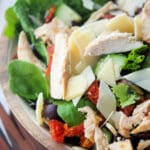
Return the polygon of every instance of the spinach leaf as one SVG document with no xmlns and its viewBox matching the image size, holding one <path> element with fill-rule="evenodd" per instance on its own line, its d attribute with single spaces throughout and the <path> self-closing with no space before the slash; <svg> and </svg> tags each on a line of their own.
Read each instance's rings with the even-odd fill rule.
<svg viewBox="0 0 150 150">
<path fill-rule="evenodd" d="M 32 23 L 31 19 L 29 17 L 29 6 L 26 2 L 22 0 L 18 0 L 13 7 L 13 9 L 15 13 L 19 20 L 22 27 L 25 32 L 30 32 L 34 30 L 34 27 L 36 27 L 36 25 Z"/>
<path fill-rule="evenodd" d="M 13 9 L 13 7 L 10 7 L 10 9 L 9 7 L 5 13 L 5 18 L 7 22 L 6 21 L 6 26 L 4 30 L 4 34 L 9 38 L 11 39 L 14 38 L 15 35 L 19 33 L 20 29 L 19 31 L 20 27 L 19 28 L 20 24 L 19 26 L 19 20 L 16 15 Z"/>
<path fill-rule="evenodd" d="M 80 112 L 79 112 L 77 107 L 74 106 L 72 102 L 64 102 L 60 105 L 58 105 L 57 111 L 59 116 L 60 116 L 62 120 L 68 124 L 69 126 L 73 126 L 78 125 L 82 123 L 84 119 L 84 115 Z"/>
<path fill-rule="evenodd" d="M 62 120 L 68 124 L 69 126 L 73 126 L 81 124 L 85 118 L 83 113 L 79 112 L 78 109 L 79 108 L 86 106 L 88 106 L 95 110 L 96 110 L 96 108 L 88 99 L 84 98 L 82 98 L 76 107 L 73 105 L 72 101 L 67 102 L 69 101 L 59 100 L 55 100 L 53 103 L 56 105 L 58 105 L 57 111 L 59 116 L 60 116 Z"/>
<path fill-rule="evenodd" d="M 12 91 L 13 92 L 26 99 L 33 100 L 31 101 L 36 101 L 37 98 L 40 92 L 42 92 L 44 96 L 45 99 L 49 98 L 49 88 L 48 83 L 46 78 L 40 69 L 38 68 L 34 65 L 27 62 L 22 61 L 18 60 L 15 60 L 10 63 L 8 67 L 8 71 L 10 76 L 9 81 L 10 87 Z"/>
</svg>

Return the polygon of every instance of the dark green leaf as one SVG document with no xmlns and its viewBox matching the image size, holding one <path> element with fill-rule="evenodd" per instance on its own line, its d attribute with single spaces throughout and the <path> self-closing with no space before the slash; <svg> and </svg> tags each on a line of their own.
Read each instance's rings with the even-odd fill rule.
<svg viewBox="0 0 150 150">
<path fill-rule="evenodd" d="M 57 108 L 58 113 L 62 120 L 68 124 L 69 126 L 73 126 L 78 125 L 82 123 L 84 119 L 84 114 L 78 111 L 78 108 L 85 107 L 83 106 L 88 106 L 95 110 L 96 110 L 96 109 L 95 105 L 91 103 L 88 99 L 84 98 L 82 99 L 81 99 L 76 107 L 73 105 L 72 101 L 66 102 L 68 101 L 60 100 L 55 100 L 53 103 L 56 105 L 58 105 L 58 110 Z"/>
<path fill-rule="evenodd" d="M 87 106 L 91 107 L 93 110 L 97 111 L 97 110 L 95 106 L 91 101 L 86 98 L 82 98 L 77 105 L 78 108 L 83 108 L 81 107 Z"/>
<path fill-rule="evenodd" d="M 44 43 L 44 42 L 39 39 L 36 39 L 33 33 L 34 32 L 30 32 L 29 37 L 33 46 L 35 47 L 36 51 L 40 57 L 43 62 L 47 65 L 48 65 L 48 55 L 46 47 Z"/>
<path fill-rule="evenodd" d="M 84 115 L 80 112 L 78 111 L 77 107 L 74 106 L 72 102 L 64 102 L 60 105 L 58 105 L 58 109 L 57 110 L 59 115 L 63 120 L 65 122 L 70 126 L 73 126 L 78 125 L 82 123 L 84 119 Z"/>
<path fill-rule="evenodd" d="M 45 99 L 49 98 L 49 87 L 46 79 L 44 75 L 41 70 L 34 65 L 27 62 L 22 61 L 18 60 L 15 60 L 10 63 L 8 67 L 8 71 L 10 76 L 9 81 L 11 90 L 15 93 L 22 97 L 26 99 L 29 99 L 35 101 L 40 92 L 44 93 L 43 94 Z"/>
<path fill-rule="evenodd" d="M 29 32 L 33 31 L 33 30 L 35 26 L 32 22 L 30 18 L 29 17 L 29 10 L 30 12 L 29 5 L 24 1 L 18 0 L 13 7 L 13 9 L 16 14 L 16 15 L 18 18 L 22 27 L 25 32 Z"/>
<path fill-rule="evenodd" d="M 142 65 L 142 68 L 146 68 L 150 67 L 150 55 L 146 56 L 146 57 Z"/>
</svg>

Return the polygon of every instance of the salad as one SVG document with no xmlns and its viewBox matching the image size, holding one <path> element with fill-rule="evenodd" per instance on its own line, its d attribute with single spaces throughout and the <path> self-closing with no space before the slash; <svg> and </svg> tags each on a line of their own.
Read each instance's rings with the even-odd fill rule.
<svg viewBox="0 0 150 150">
<path fill-rule="evenodd" d="M 70 145 L 75 150 L 89 149 L 96 150 L 146 150 L 150 149 L 150 30 L 149 26 L 150 18 L 150 0 L 125 0 L 118 0 L 114 1 L 104 0 L 78 0 L 74 1 L 64 0 L 17 0 L 15 4 L 6 11 L 5 15 L 7 23 L 4 32 L 7 37 L 11 39 L 17 38 L 18 43 L 17 46 L 16 55 L 8 65 L 9 79 L 10 89 L 24 100 L 31 107 L 35 110 L 36 118 L 39 125 L 47 125 L 52 139 L 57 142 Z"/>
</svg>

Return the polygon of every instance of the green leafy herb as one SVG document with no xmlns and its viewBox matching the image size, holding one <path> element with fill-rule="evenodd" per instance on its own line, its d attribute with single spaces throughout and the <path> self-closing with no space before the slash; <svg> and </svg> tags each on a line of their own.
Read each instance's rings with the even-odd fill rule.
<svg viewBox="0 0 150 150">
<path fill-rule="evenodd" d="M 147 50 L 148 50 L 148 46 L 147 45 L 143 45 L 139 48 L 136 48 L 131 51 L 128 55 L 127 62 L 123 69 L 123 70 L 134 71 L 135 71 L 141 68 L 142 66 L 142 64 L 145 58 L 145 55 L 144 55 Z"/>
<path fill-rule="evenodd" d="M 13 61 L 9 64 L 8 69 L 10 76 L 9 82 L 11 90 L 15 93 L 24 98 L 27 99 L 34 101 L 36 101 L 37 98 L 40 92 L 42 92 L 44 96 L 45 99 L 49 98 L 49 87 L 46 79 L 44 75 L 41 70 L 34 65 L 27 62 L 22 61 L 18 60 L 14 60 L 16 61 Z"/>
<path fill-rule="evenodd" d="M 58 114 L 64 122 L 66 122 L 69 126 L 73 126 L 81 124 L 85 118 L 83 113 L 79 112 L 78 109 L 79 108 L 86 106 L 88 106 L 94 109 L 95 110 L 96 110 L 95 106 L 88 100 L 84 98 L 83 99 L 82 98 L 76 107 L 75 107 L 72 102 L 73 101 L 66 102 L 68 101 L 58 100 L 60 101 L 56 100 L 53 103 L 56 105 L 58 105 L 58 109 L 57 110 Z"/>
<path fill-rule="evenodd" d="M 126 107 L 127 106 L 135 103 L 138 97 L 138 96 L 135 92 L 131 90 L 129 86 L 123 83 L 121 83 L 117 85 L 112 88 L 113 92 L 115 95 L 117 99 L 118 104 L 122 107 Z"/>
</svg>

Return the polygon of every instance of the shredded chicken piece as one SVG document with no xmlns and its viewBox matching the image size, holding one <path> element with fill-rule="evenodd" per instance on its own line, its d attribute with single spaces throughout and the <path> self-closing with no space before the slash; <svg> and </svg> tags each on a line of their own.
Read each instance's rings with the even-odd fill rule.
<svg viewBox="0 0 150 150">
<path fill-rule="evenodd" d="M 138 145 L 137 150 L 143 150 L 149 146 L 150 146 L 150 140 L 144 140 L 146 141 L 141 140 Z"/>
<path fill-rule="evenodd" d="M 54 50 L 53 59 L 51 67 L 50 82 L 51 95 L 53 98 L 60 99 L 64 98 L 64 97 L 66 93 L 67 83 L 69 76 L 69 60 L 68 56 L 67 39 L 67 34 L 61 33 L 60 33 L 56 35 L 55 42 L 55 46 Z"/>
<path fill-rule="evenodd" d="M 24 31 L 22 31 L 19 36 L 18 45 L 17 56 L 19 60 L 21 60 L 34 64 L 42 70 L 45 71 L 46 67 L 45 64 L 36 57 L 33 52 L 27 39 L 26 35 Z"/>
<path fill-rule="evenodd" d="M 137 134 L 142 132 L 149 131 L 150 129 L 150 114 L 149 112 L 149 116 L 144 117 L 144 118 L 138 127 L 131 131 L 133 132 L 130 133 L 134 134 Z"/>
<path fill-rule="evenodd" d="M 104 17 L 104 15 L 112 10 L 114 10 L 118 9 L 118 6 L 112 2 L 111 1 L 107 3 L 101 8 L 92 14 L 90 18 L 88 19 L 86 23 L 94 22 L 95 21 L 103 17 Z"/>
<path fill-rule="evenodd" d="M 146 40 L 150 40 L 150 27 L 149 29 L 150 21 L 150 0 L 148 0 L 143 9 L 142 16 L 142 28 L 143 36 L 143 40 L 148 41 Z"/>
<path fill-rule="evenodd" d="M 126 115 L 122 113 L 120 118 L 119 125 L 119 133 L 125 137 L 129 137 L 130 135 L 129 136 L 131 129 L 132 131 L 134 127 L 138 125 L 143 121 L 144 121 L 144 119 L 150 110 L 150 100 L 147 100 L 147 101 L 137 106 L 134 111 L 131 117 L 127 117 Z"/>
<path fill-rule="evenodd" d="M 126 52 L 131 50 L 131 49 L 140 47 L 143 43 L 141 41 L 137 41 L 136 42 L 135 37 L 131 36 L 131 34 L 127 33 L 115 32 L 113 32 L 107 35 L 101 35 L 99 36 L 88 45 L 85 50 L 85 55 L 94 56 L 99 56 L 105 54 L 111 53 Z"/>
<path fill-rule="evenodd" d="M 140 113 L 134 116 L 128 117 L 122 113 L 119 123 L 119 130 L 120 134 L 127 138 L 131 135 L 129 135 L 130 133 L 130 131 L 133 127 L 139 125 L 142 120 L 144 116 L 144 113 Z"/>
<path fill-rule="evenodd" d="M 96 114 L 90 107 L 86 106 L 82 108 L 77 109 L 81 112 L 86 113 L 87 113 L 86 118 L 84 121 L 84 125 L 85 137 L 87 138 L 92 142 L 94 142 L 94 137 L 96 126 L 97 128 L 102 120 L 102 118 L 101 118 L 97 115 Z"/>
<path fill-rule="evenodd" d="M 108 141 L 106 137 L 100 128 L 96 127 L 95 130 L 94 139 L 96 146 L 96 150 L 108 150 Z"/>
<path fill-rule="evenodd" d="M 112 150 L 133 150 L 130 140 L 124 140 L 126 141 L 121 141 L 115 142 L 111 144 L 109 144 L 109 149 Z"/>
<path fill-rule="evenodd" d="M 139 114 L 137 113 L 142 112 L 146 114 L 149 112 L 150 112 L 150 99 L 148 100 L 143 103 L 139 105 L 134 109 L 133 114 L 134 115 Z"/>
<path fill-rule="evenodd" d="M 69 29 L 68 28 L 62 21 L 55 17 L 52 21 L 46 24 L 43 24 L 43 25 L 39 27 L 34 31 L 36 38 L 41 38 L 44 42 L 51 41 L 54 43 L 55 42 L 55 38 L 56 34 L 61 32 L 63 33 L 67 33 Z"/>
</svg>

